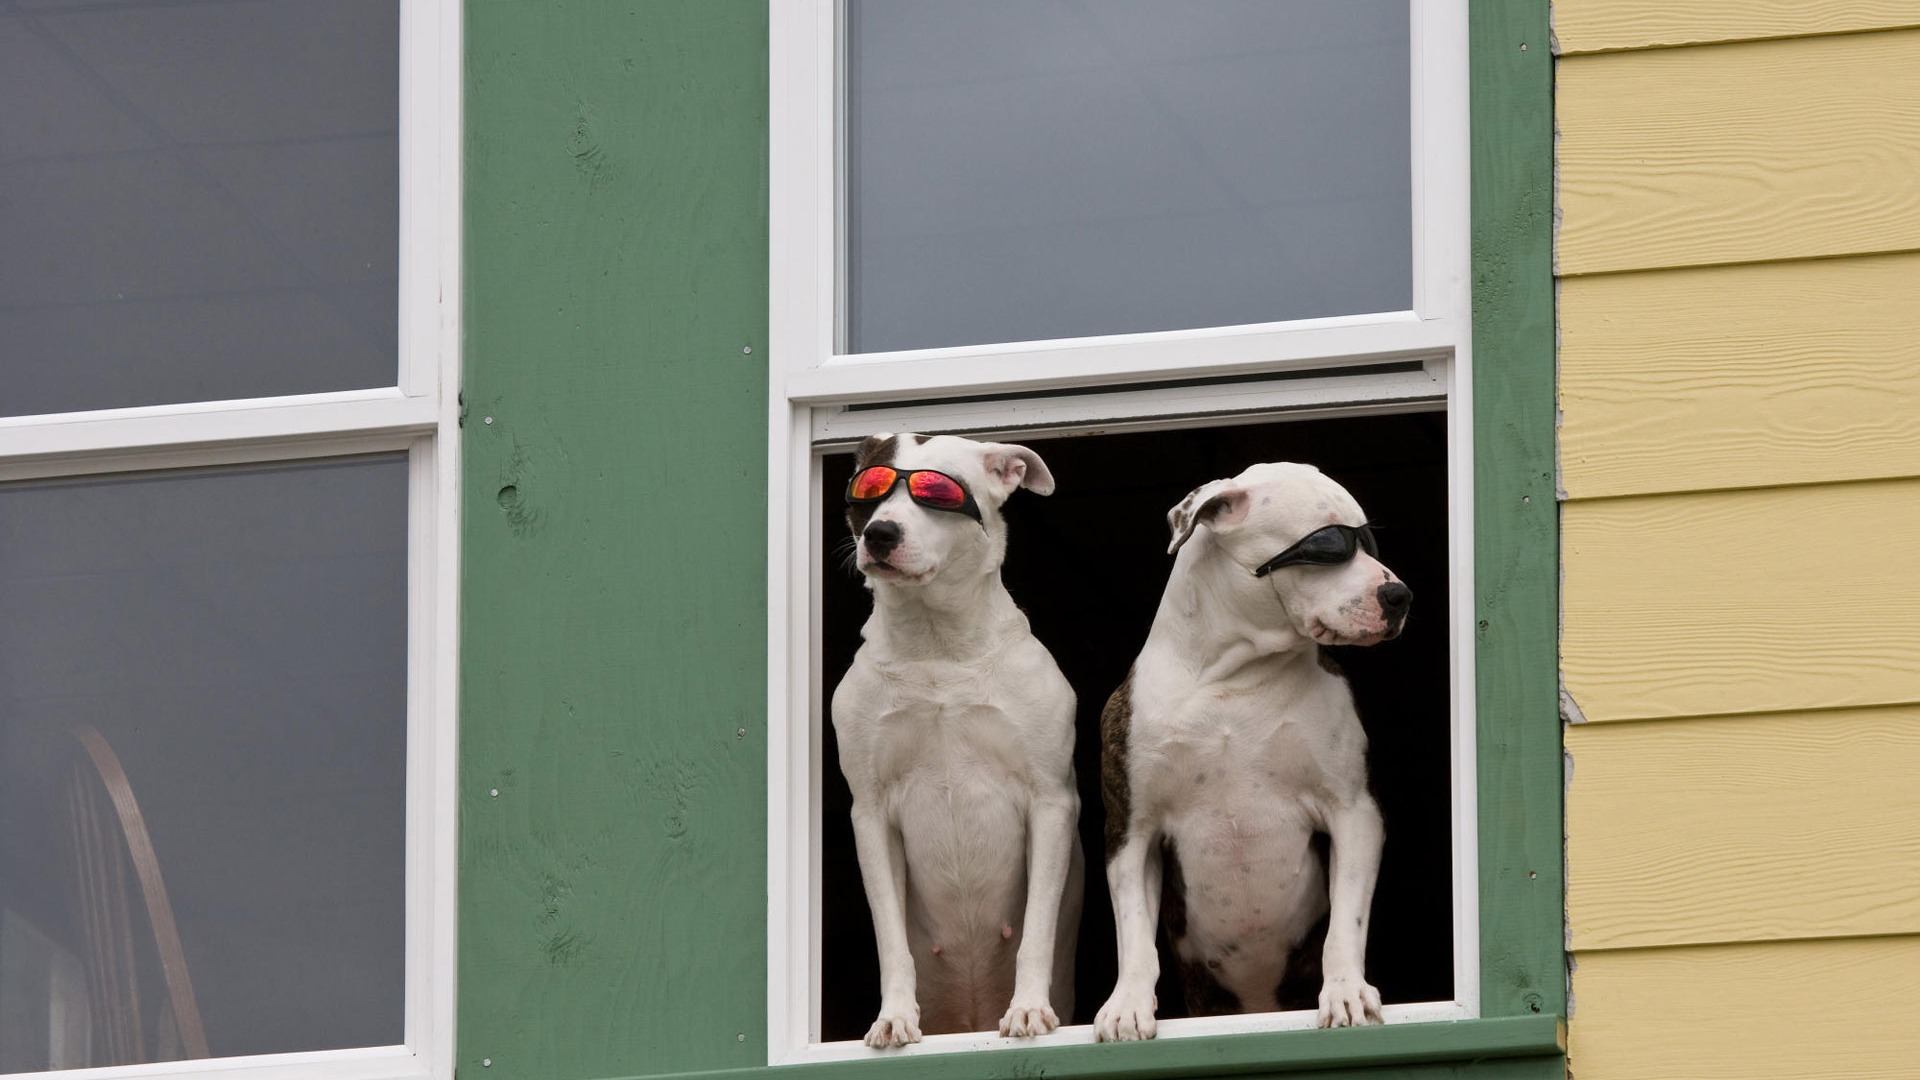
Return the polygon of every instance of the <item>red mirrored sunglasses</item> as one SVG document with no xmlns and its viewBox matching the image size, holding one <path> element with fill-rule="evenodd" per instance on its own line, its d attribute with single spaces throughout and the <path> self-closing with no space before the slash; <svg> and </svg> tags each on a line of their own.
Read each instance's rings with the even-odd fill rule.
<svg viewBox="0 0 1920 1080">
<path fill-rule="evenodd" d="M 911 501 L 930 509 L 963 514 L 983 523 L 979 508 L 969 491 L 956 479 L 939 471 L 925 469 L 901 472 L 890 467 L 875 465 L 856 473 L 849 481 L 845 499 L 851 503 L 874 503 L 885 499 L 904 480 Z"/>
</svg>

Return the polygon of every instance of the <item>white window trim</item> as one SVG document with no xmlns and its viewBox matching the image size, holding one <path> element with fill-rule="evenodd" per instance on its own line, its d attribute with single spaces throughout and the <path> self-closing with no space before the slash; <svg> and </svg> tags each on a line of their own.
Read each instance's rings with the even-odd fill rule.
<svg viewBox="0 0 1920 1080">
<path fill-rule="evenodd" d="M 1266 417 L 1341 416 L 1444 409 L 1448 412 L 1452 790 L 1454 1000 L 1387 1007 L 1388 1023 L 1477 1018 L 1480 970 L 1475 751 L 1468 51 L 1466 0 L 1411 0 L 1414 306 L 1406 311 L 1241 326 L 852 355 L 842 352 L 836 326 L 844 280 L 839 271 L 839 0 L 793 0 L 770 6 L 770 228 L 768 776 L 768 1059 L 770 1064 L 907 1056 L 996 1047 L 1085 1044 L 1094 1040 L 1087 1024 L 1019 1042 L 985 1033 L 932 1036 L 903 1050 L 873 1051 L 856 1041 L 819 1042 L 821 768 L 825 712 L 818 680 L 821 597 L 818 525 L 823 499 L 820 454 L 879 430 L 951 430 L 1012 437 L 1245 423 Z M 1311 1027 L 1310 1011 L 1162 1021 L 1161 1039 Z M 1151 387 L 1155 381 L 1264 375 L 1296 377 L 1226 386 Z M 992 396 L 1055 390 L 1059 396 L 995 401 Z M 1388 373 L 1337 370 L 1393 363 Z"/>
<path fill-rule="evenodd" d="M 404 1012 L 400 1045 L 13 1074 L 38 1080 L 106 1080 L 197 1075 L 233 1080 L 452 1080 L 454 1072 L 457 841 L 456 756 L 460 437 L 461 5 L 455 0 L 400 0 L 399 310 L 397 385 L 358 391 L 215 401 L 0 418 L 0 482 L 403 451 L 408 452 L 408 662 Z"/>
</svg>

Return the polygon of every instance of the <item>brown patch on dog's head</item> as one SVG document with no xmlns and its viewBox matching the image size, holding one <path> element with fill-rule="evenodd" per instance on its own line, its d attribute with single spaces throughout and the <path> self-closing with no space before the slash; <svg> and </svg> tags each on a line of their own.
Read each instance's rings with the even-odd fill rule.
<svg viewBox="0 0 1920 1080">
<path fill-rule="evenodd" d="M 1212 481 L 1190 492 L 1168 512 L 1167 518 L 1171 536 L 1168 553 L 1177 553 L 1199 525 L 1206 524 L 1218 530 L 1246 519 L 1250 493 L 1230 479 Z"/>
<path fill-rule="evenodd" d="M 898 436 L 888 433 L 867 436 L 855 449 L 855 459 L 851 475 L 856 476 L 865 469 L 875 465 L 893 465 L 898 451 Z M 877 509 L 877 504 L 869 503 L 859 504 L 849 503 L 846 509 L 846 520 L 852 535 L 859 536 Z"/>
</svg>

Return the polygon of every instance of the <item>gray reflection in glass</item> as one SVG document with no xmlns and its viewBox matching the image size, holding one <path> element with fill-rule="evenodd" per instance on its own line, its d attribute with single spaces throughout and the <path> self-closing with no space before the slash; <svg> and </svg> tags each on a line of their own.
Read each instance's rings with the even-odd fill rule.
<svg viewBox="0 0 1920 1080">
<path fill-rule="evenodd" d="M 1411 306 L 1410 38 L 1407 0 L 971 0 L 941 4 L 849 0 L 847 111 L 848 342 L 860 352 L 1214 326 L 1406 309 Z"/>
<path fill-rule="evenodd" d="M 403 454 L 337 461 L 0 486 L 0 1073 L 213 1055 L 228 1056 L 395 1044 L 403 1039 L 407 464 Z M 170 978 L 160 958 L 172 955 L 184 977 Z"/>
<path fill-rule="evenodd" d="M 395 0 L 80 3 L 24 0 L 0 6 L 0 193 L 0 416 L 390 386 L 397 378 L 397 156 L 398 6 Z"/>
</svg>

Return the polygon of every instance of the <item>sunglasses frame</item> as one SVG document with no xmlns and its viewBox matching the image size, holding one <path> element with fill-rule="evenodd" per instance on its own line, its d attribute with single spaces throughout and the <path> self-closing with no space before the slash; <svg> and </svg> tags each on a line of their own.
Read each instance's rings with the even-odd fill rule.
<svg viewBox="0 0 1920 1080">
<path fill-rule="evenodd" d="M 1287 566 L 1303 564 L 1328 566 L 1341 565 L 1351 561 L 1362 550 L 1375 559 L 1379 558 L 1379 548 L 1370 523 L 1355 527 L 1336 523 L 1312 531 L 1288 548 L 1253 570 L 1254 577 L 1265 577 L 1274 570 Z M 1315 538 L 1330 531 L 1338 533 L 1346 541 L 1347 553 L 1335 562 L 1307 557 L 1301 549 Z"/>
<path fill-rule="evenodd" d="M 966 484 L 951 475 L 935 469 L 918 469 L 902 470 L 886 465 L 869 465 L 854 472 L 848 482 L 845 496 L 847 503 L 856 505 L 877 504 L 889 497 L 905 482 L 910 500 L 921 506 L 934 511 L 962 514 L 985 526 L 982 512 Z M 963 494 L 963 502 L 958 506 L 951 507 L 931 504 L 912 490 L 911 477 L 923 473 L 932 474 L 953 483 Z M 856 497 L 854 493 L 855 484 L 872 469 L 887 469 L 895 474 L 892 481 L 880 494 L 865 498 Z"/>
</svg>

